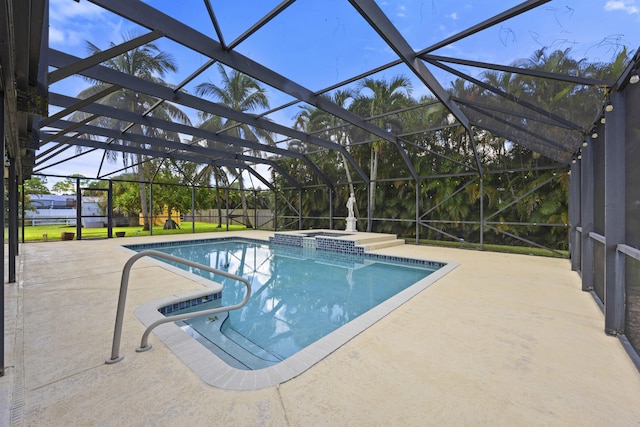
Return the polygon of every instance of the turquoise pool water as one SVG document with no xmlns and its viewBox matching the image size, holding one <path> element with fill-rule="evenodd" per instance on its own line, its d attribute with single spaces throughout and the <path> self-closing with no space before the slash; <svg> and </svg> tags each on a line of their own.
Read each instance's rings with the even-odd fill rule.
<svg viewBox="0 0 640 427">
<path fill-rule="evenodd" d="M 366 255 L 361 256 L 278 245 L 261 242 L 234 239 L 153 247 L 145 245 L 143 249 L 154 249 L 232 273 L 249 279 L 252 284 L 252 295 L 247 305 L 240 309 L 223 315 L 197 317 L 184 322 L 182 328 L 232 366 L 242 369 L 258 369 L 278 363 L 437 270 L 442 264 L 411 260 L 401 261 L 396 258 Z M 236 304 L 243 299 L 245 286 L 223 277 L 182 265 L 176 266 L 223 284 L 222 305 Z M 204 309 L 221 303 L 216 301 L 174 312 L 174 314 Z"/>
</svg>

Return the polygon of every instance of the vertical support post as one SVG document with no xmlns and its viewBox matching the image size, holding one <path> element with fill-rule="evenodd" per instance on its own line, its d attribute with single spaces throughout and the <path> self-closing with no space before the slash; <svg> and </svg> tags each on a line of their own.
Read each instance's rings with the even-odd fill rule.
<svg viewBox="0 0 640 427">
<path fill-rule="evenodd" d="M 580 200 L 581 222 L 582 226 L 581 243 L 581 264 L 580 268 L 582 279 L 582 291 L 593 291 L 594 283 L 594 243 L 588 234 L 594 231 L 594 165 L 593 146 L 594 142 L 591 136 L 585 136 L 588 146 L 582 150 L 582 155 L 580 173 L 581 177 Z"/>
<path fill-rule="evenodd" d="M 299 230 L 302 230 L 302 190 L 299 190 L 298 210 L 299 222 Z"/>
<path fill-rule="evenodd" d="M 153 225 L 154 221 L 153 214 L 153 184 L 151 181 L 149 184 L 149 235 L 152 236 L 153 234 Z"/>
<path fill-rule="evenodd" d="M 113 184 L 112 180 L 108 180 L 107 201 L 107 237 L 112 239 L 113 235 Z"/>
<path fill-rule="evenodd" d="M 4 92 L 0 92 L 0 153 L 2 160 L 3 171 L 0 174 L 0 188 L 2 192 L 2 197 L 0 197 L 0 219 L 3 226 L 0 229 L 0 240 L 4 242 L 5 234 L 4 230 L 5 214 L 5 199 L 4 195 L 5 181 L 4 175 L 5 149 L 5 114 L 4 110 L 5 102 Z M 0 377 L 4 376 L 5 372 L 5 362 L 4 358 L 5 346 L 5 288 L 4 284 L 5 270 L 4 261 L 0 263 L 0 278 L 1 282 L 0 291 L 0 329 L 1 333 L 0 346 Z M 4 243 L 0 246 L 0 259 L 4 260 L 5 254 L 5 248 Z"/>
<path fill-rule="evenodd" d="M 226 212 L 226 231 L 229 231 L 229 188 L 225 188 L 225 192 Z"/>
<path fill-rule="evenodd" d="M 25 243 L 25 224 L 26 198 L 24 189 L 24 185 L 21 194 L 21 203 L 22 207 L 21 212 L 21 239 L 22 243 Z"/>
<path fill-rule="evenodd" d="M 416 245 L 419 244 L 419 232 L 420 210 L 420 206 L 419 202 L 420 200 L 419 196 L 420 196 L 419 190 L 420 186 L 419 180 L 416 180 L 415 185 L 415 232 L 416 236 L 415 241 Z"/>
<path fill-rule="evenodd" d="M 274 197 L 274 210 L 273 223 L 274 231 L 277 231 L 277 215 L 278 197 L 278 193 L 277 188 L 274 187 L 273 193 Z"/>
<path fill-rule="evenodd" d="M 16 282 L 16 266 L 18 250 L 18 220 L 17 222 L 18 217 L 17 213 L 18 209 L 17 178 L 17 171 L 15 159 L 8 159 L 10 160 L 8 169 L 9 173 L 7 185 L 8 189 L 9 218 L 8 225 L 8 245 L 9 251 L 8 268 L 9 266 L 8 282 L 12 283 Z"/>
<path fill-rule="evenodd" d="M 191 188 L 191 198 L 192 224 L 192 234 L 195 234 L 195 208 L 196 210 L 195 201 L 195 188 L 193 185 Z"/>
<path fill-rule="evenodd" d="M 484 179 L 482 175 L 480 177 L 480 250 L 484 250 L 484 230 L 485 226 L 484 207 Z"/>
<path fill-rule="evenodd" d="M 367 186 L 367 232 L 371 232 L 372 230 L 372 223 L 371 200 L 371 186 L 376 184 L 373 182 L 369 181 L 368 185 Z"/>
<path fill-rule="evenodd" d="M 254 188 L 254 224 L 253 228 L 256 229 L 258 228 L 258 214 L 257 209 L 258 211 L 258 205 L 257 200 L 258 198 L 257 193 L 257 192 Z"/>
<path fill-rule="evenodd" d="M 569 249 L 571 261 L 571 266 L 573 271 L 578 271 L 581 265 L 580 234 L 577 229 L 580 223 L 580 190 L 581 170 L 582 162 L 577 162 L 571 165 L 570 173 L 569 196 L 569 204 L 568 208 L 569 220 L 569 233 L 568 237 L 569 241 Z"/>
<path fill-rule="evenodd" d="M 625 242 L 625 142 L 626 138 L 625 109 L 625 92 L 614 92 L 610 97 L 615 109 L 606 114 L 607 125 L 605 129 L 605 223 L 605 299 L 604 303 L 605 319 L 605 332 L 610 335 L 618 335 L 624 333 L 625 307 L 625 294 L 624 283 L 617 278 L 622 272 L 618 270 L 617 253 L 617 245 Z"/>
<path fill-rule="evenodd" d="M 82 195 L 81 182 L 79 176 L 76 179 L 76 239 L 81 241 L 82 237 Z"/>
<path fill-rule="evenodd" d="M 334 211 L 333 200 L 334 196 L 332 188 L 329 188 L 329 227 L 332 231 L 334 228 Z"/>
</svg>

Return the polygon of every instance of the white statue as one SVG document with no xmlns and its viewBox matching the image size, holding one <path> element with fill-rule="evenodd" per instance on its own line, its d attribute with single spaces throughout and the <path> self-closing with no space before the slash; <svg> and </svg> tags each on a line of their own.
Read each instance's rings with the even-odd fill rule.
<svg viewBox="0 0 640 427">
<path fill-rule="evenodd" d="M 356 223 L 357 219 L 355 217 L 354 213 L 354 209 L 356 201 L 354 193 L 350 193 L 350 197 L 349 197 L 346 205 L 348 209 L 348 216 L 346 219 L 346 231 L 353 231 L 353 232 L 357 231 L 356 227 Z"/>
<path fill-rule="evenodd" d="M 356 200 L 354 196 L 354 193 L 351 193 L 346 205 L 346 206 L 348 209 L 348 218 L 355 218 L 354 213 L 354 207 Z"/>
</svg>

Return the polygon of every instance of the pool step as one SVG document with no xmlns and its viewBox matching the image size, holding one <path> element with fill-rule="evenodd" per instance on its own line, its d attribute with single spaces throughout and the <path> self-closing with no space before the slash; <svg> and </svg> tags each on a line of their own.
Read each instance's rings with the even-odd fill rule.
<svg viewBox="0 0 640 427">
<path fill-rule="evenodd" d="M 365 252 L 368 252 L 374 250 L 386 248 L 405 244 L 405 240 L 394 238 L 387 240 L 364 244 L 361 243 L 357 245 L 363 247 Z"/>
<path fill-rule="evenodd" d="M 182 329 L 228 364 L 228 365 L 238 369 L 247 370 L 253 370 L 265 368 L 280 363 L 281 359 L 265 350 L 231 329 L 223 326 L 228 317 L 228 312 L 224 312 L 208 318 L 212 321 L 216 322 L 217 327 L 211 327 L 205 328 L 200 325 L 197 329 L 201 332 L 198 332 L 189 326 L 183 326 Z M 193 318 L 183 322 L 184 325 L 190 322 L 202 322 L 202 318 Z M 221 332 L 220 327 L 224 328 L 225 332 Z"/>
</svg>

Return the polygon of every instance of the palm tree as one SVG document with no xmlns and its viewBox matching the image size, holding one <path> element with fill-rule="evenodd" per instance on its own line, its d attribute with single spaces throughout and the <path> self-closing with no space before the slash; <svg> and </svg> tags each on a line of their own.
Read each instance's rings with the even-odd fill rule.
<svg viewBox="0 0 640 427">
<path fill-rule="evenodd" d="M 344 146 L 347 150 L 351 139 L 343 120 L 323 110 L 307 106 L 304 106 L 300 112 L 296 115 L 295 120 L 294 127 L 308 133 L 315 133 L 321 131 L 319 135 L 323 138 Z M 329 101 L 341 107 L 346 109 L 349 105 L 353 98 L 353 92 L 349 90 L 338 90 L 331 96 L 325 96 Z M 349 194 L 355 194 L 351 173 L 348 161 L 342 152 L 340 152 L 340 157 L 346 176 L 349 188 Z M 356 205 L 356 216 L 358 214 Z"/>
<path fill-rule="evenodd" d="M 176 60 L 168 53 L 161 51 L 155 43 L 149 43 L 107 60 L 103 65 L 124 73 L 162 85 L 169 86 L 163 79 L 167 72 L 177 72 Z M 159 99 L 128 89 L 120 89 L 102 98 L 102 103 L 116 108 L 138 113 L 165 120 L 176 120 L 186 124 L 190 123 L 188 116 L 173 104 L 166 102 L 156 105 Z M 147 157 L 141 154 L 130 154 L 122 153 L 122 160 L 126 167 L 130 162 L 136 173 L 139 183 L 141 209 L 144 221 L 144 230 L 149 229 L 149 215 L 146 192 L 145 179 L 145 168 Z M 138 124 L 133 125 L 117 120 L 103 117 L 97 120 L 100 126 L 117 129 L 175 141 L 180 141 L 177 133 Z M 94 84 L 77 95 L 81 98 L 87 98 L 110 87 L 111 85 L 97 80 L 89 79 Z M 100 53 L 101 49 L 87 41 L 87 47 L 90 54 Z M 115 162 L 119 153 L 115 151 L 106 151 L 107 159 Z M 140 146 L 123 138 L 112 143 Z M 77 120 L 82 120 L 87 117 L 87 113 L 76 113 L 73 117 Z M 124 41 L 132 40 L 136 35 L 126 33 L 123 37 Z M 111 42 L 109 46 L 114 47 L 115 43 Z"/>
<path fill-rule="evenodd" d="M 220 86 L 210 82 L 199 84 L 196 88 L 196 93 L 200 96 L 209 96 L 224 105 L 236 111 L 243 112 L 251 112 L 261 108 L 269 109 L 269 101 L 265 90 L 258 81 L 236 70 L 227 71 L 224 66 L 218 64 L 221 80 Z M 200 126 L 212 130 L 220 131 L 224 128 L 224 132 L 237 138 L 255 142 L 264 141 L 271 145 L 273 141 L 270 132 L 244 123 L 236 122 L 230 119 L 223 119 L 204 112 L 201 116 L 203 122 Z M 252 227 L 248 215 L 246 198 L 244 192 L 244 185 L 242 175 L 242 170 L 235 168 L 228 168 L 238 181 L 245 225 Z M 257 151 L 254 155 L 261 155 Z M 215 129 L 218 125 L 222 128 Z"/>
<path fill-rule="evenodd" d="M 194 184 L 198 184 L 210 186 L 213 181 L 216 192 L 216 207 L 218 211 L 218 228 L 222 228 L 222 212 L 220 188 L 221 181 L 227 188 L 229 183 L 227 177 L 222 168 L 222 167 L 210 164 L 208 164 L 193 174 L 193 180 Z M 222 119 L 218 116 L 208 115 L 198 127 L 212 132 L 216 132 L 222 129 Z M 224 150 L 225 146 L 221 143 L 217 141 L 209 139 L 202 140 L 200 139 L 194 139 L 193 144 L 197 144 L 213 149 Z M 202 113 L 201 116 L 205 117 Z"/>
<path fill-rule="evenodd" d="M 367 78 L 358 83 L 358 94 L 354 99 L 352 107 L 353 111 L 370 119 L 376 125 L 393 133 L 401 133 L 402 123 L 392 116 L 376 117 L 385 113 L 401 109 L 411 104 L 411 81 L 405 76 L 395 76 L 390 81 Z M 378 173 L 378 162 L 385 144 L 384 140 L 378 140 L 370 144 L 370 180 L 371 184 L 369 194 L 369 208 L 371 212 L 375 212 L 376 192 L 376 184 Z"/>
</svg>

